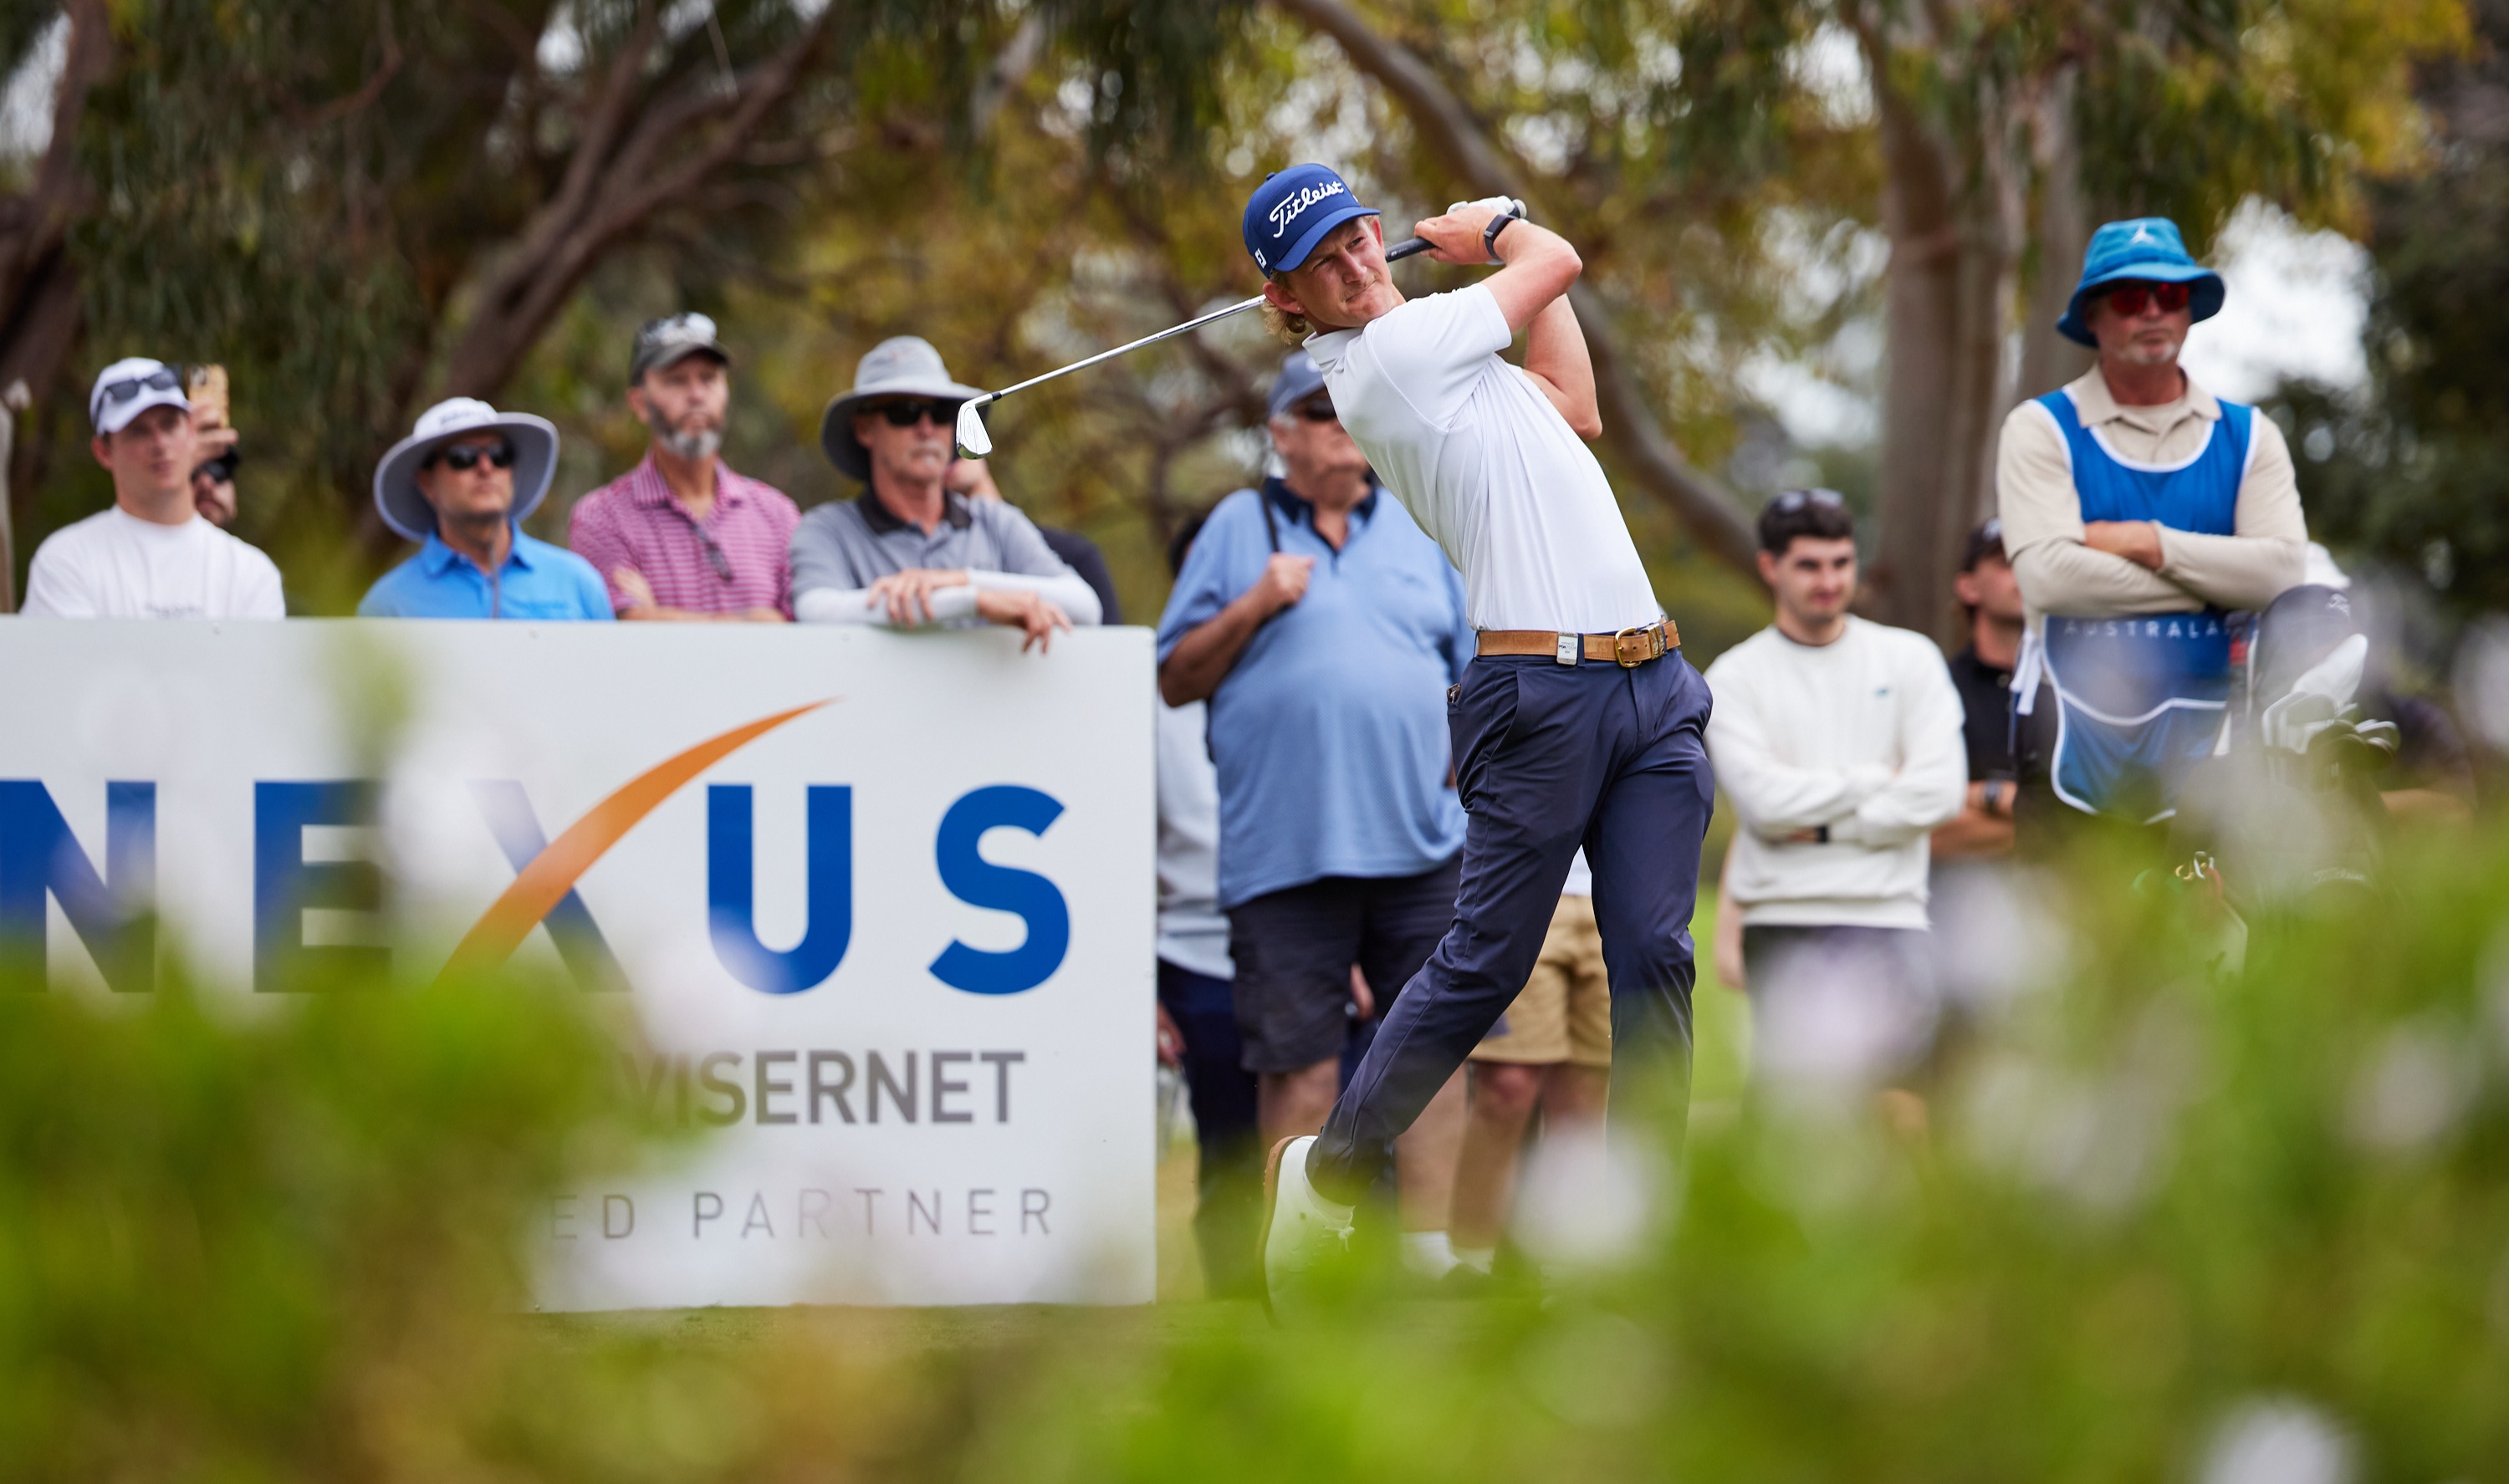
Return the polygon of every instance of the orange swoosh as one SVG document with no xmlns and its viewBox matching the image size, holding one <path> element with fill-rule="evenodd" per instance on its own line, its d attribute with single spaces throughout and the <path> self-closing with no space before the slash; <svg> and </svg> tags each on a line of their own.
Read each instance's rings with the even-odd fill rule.
<svg viewBox="0 0 2509 1484">
<path fill-rule="evenodd" d="M 439 978 L 490 969 L 504 962 L 601 856 L 667 798 L 722 759 L 765 733 L 840 698 L 832 697 L 760 719 L 708 739 L 669 759 L 628 782 L 593 807 L 537 856 L 471 927 L 454 950 Z"/>
</svg>

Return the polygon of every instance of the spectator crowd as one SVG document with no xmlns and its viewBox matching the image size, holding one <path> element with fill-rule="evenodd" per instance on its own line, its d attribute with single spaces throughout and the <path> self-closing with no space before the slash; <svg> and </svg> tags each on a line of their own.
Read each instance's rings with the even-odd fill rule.
<svg viewBox="0 0 2509 1484">
<path fill-rule="evenodd" d="M 733 361 L 708 315 L 682 313 L 643 324 L 629 349 L 623 400 L 651 436 L 636 466 L 575 502 L 564 548 L 522 530 L 548 493 L 558 467 L 559 432 L 546 419 L 458 396 L 429 407 L 376 466 L 372 495 L 381 523 L 418 549 L 372 584 L 357 608 L 365 617 L 849 623 L 906 627 L 997 624 L 1022 630 L 1025 648 L 1046 646 L 1055 633 L 1116 616 L 1103 558 L 1077 534 L 1042 531 L 1000 496 L 981 462 L 955 460 L 950 431 L 957 403 L 978 393 L 950 378 L 938 351 L 912 335 L 881 342 L 862 359 L 855 386 L 828 405 L 820 442 L 834 466 L 863 486 L 859 497 L 804 514 L 785 493 L 732 470 L 722 458 Z M 93 455 L 113 478 L 114 505 L 52 535 L 32 558 L 23 612 L 56 617 L 278 618 L 287 612 L 279 572 L 266 555 L 226 531 L 235 516 L 239 432 L 227 424 L 223 372 L 187 380 L 166 362 L 131 357 L 104 368 L 89 395 Z"/>
<path fill-rule="evenodd" d="M 2266 611 L 2304 581 L 2305 533 L 2291 457 L 2272 422 L 2199 388 L 2177 364 L 2191 325 L 2221 308 L 2223 286 L 2156 217 L 2101 228 L 2060 329 L 2098 352 L 2090 372 L 2013 410 L 2000 439 L 1996 514 L 1969 532 L 1952 591 L 1966 642 L 1948 659 L 1929 638 L 1858 615 L 1858 532 L 1846 501 L 1829 490 L 1784 491 L 1759 513 L 1757 560 L 1774 621 L 1709 665 L 1705 744 L 1734 821 L 1715 922 L 1719 976 L 1753 998 L 1756 1066 L 1773 1073 L 1821 1054 L 1823 1026 L 1861 1025 L 1893 1079 L 1919 1088 L 1947 1016 L 1939 942 L 1966 934 L 1976 883 L 2097 816 L 2155 829 L 2226 732 L 2235 612 Z M 1386 1015 L 1454 922 L 1465 817 L 1449 731 L 1476 640 L 1462 580 L 1346 432 L 1317 363 L 1302 350 L 1287 356 L 1267 396 L 1268 474 L 1186 524 L 1170 550 L 1175 585 L 1157 626 L 1158 1049 L 1187 1082 L 1200 1149 L 1198 1245 L 1214 1292 L 1257 1293 L 1254 1219 L 1265 1150 L 1323 1122 Z M 358 612 L 386 617 L 1007 626 L 1037 648 L 1067 628 L 1119 621 L 1104 561 L 1082 538 L 1033 525 L 952 441 L 955 411 L 973 396 L 928 342 L 907 335 L 875 346 L 821 419 L 820 449 L 860 494 L 810 509 L 723 461 L 734 360 L 706 315 L 686 313 L 644 324 L 628 351 L 623 401 L 651 435 L 635 466 L 574 503 L 565 548 L 524 534 L 555 476 L 560 434 L 545 419 L 457 396 L 428 409 L 374 471 L 379 518 L 417 548 L 371 586 Z M 1463 1291 L 1493 1280 L 1527 1140 L 1600 1129 L 1611 1071 L 1611 981 L 1596 930 L 1596 877 L 1579 852 L 1530 980 L 1467 1063 L 1400 1138 L 1381 1191 L 1400 1220 L 1403 1261 L 1424 1283 Z M 271 560 L 231 534 L 238 450 L 223 392 L 152 359 L 121 359 L 99 373 L 89 401 L 94 456 L 113 476 L 114 505 L 51 537 L 34 555 L 24 612 L 52 616 L 280 618 L 286 604 Z"/>
</svg>

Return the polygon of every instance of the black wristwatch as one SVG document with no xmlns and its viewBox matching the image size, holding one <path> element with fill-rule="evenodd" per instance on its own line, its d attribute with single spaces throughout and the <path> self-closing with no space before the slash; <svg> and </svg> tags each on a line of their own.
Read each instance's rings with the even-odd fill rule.
<svg viewBox="0 0 2509 1484">
<path fill-rule="evenodd" d="M 1521 219 L 1512 211 L 1494 216 L 1484 229 L 1484 256 L 1496 263 L 1495 244 L 1497 239 L 1506 226 Z"/>
<path fill-rule="evenodd" d="M 1816 828 L 1816 842 L 1825 844 L 1830 842 L 1830 828 L 1826 823 Z"/>
</svg>

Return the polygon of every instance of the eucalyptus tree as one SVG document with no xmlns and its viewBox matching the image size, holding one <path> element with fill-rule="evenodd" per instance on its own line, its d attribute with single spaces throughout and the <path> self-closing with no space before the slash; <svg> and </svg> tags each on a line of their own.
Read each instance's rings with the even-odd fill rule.
<svg viewBox="0 0 2509 1484">
<path fill-rule="evenodd" d="M 2096 219 L 2140 211 L 2176 214 L 2199 245 L 2245 197 L 2262 195 L 2312 222 L 2355 223 L 2363 178 L 2414 165 L 2419 137 L 2411 65 L 2460 43 L 2465 19 L 2457 0 L 2069 0 L 2016 7 L 1978 0 L 1704 0 L 1668 7 L 1627 0 L 1495 5 L 1448 0 L 1389 0 L 1365 13 L 1348 0 L 1271 0 L 1334 40 L 1403 106 L 1430 155 L 1474 194 L 1500 189 L 1668 242 L 1748 234 L 1747 210 L 1784 202 L 1821 221 L 1872 220 L 1888 238 L 1874 611 L 1892 622 L 1945 634 L 1949 576 L 1965 529 L 1990 505 L 1994 440 L 2006 408 L 2084 364 L 2049 331 Z M 1629 306 L 1605 273 L 1580 315 L 1609 329 Z M 1845 44 L 1860 63 L 1860 80 L 1816 64 Z M 1524 78 L 1574 79 L 1529 110 Z M 1623 466 L 1647 467 L 1644 450 L 1620 450 Z"/>
<path fill-rule="evenodd" d="M 1143 0 L 1054 0 L 1030 7 L 986 0 L 464 0 L 454 4 L 71 0 L 67 7 L 14 7 L 0 42 L 0 64 L 21 65 L 63 13 L 73 44 L 55 94 L 54 137 L 30 182 L 0 205 L 0 368 L 20 364 L 51 401 L 24 459 L 79 434 L 74 380 L 60 373 L 74 335 L 101 353 L 136 345 L 233 366 L 240 418 L 254 425 L 256 457 L 293 470 L 297 496 L 356 510 L 365 468 L 420 403 L 445 393 L 494 395 L 599 265 L 627 248 L 693 258 L 769 243 L 797 228 L 800 191 L 887 93 L 905 89 L 976 98 L 1024 27 L 1035 27 L 1102 83 L 1086 118 L 1093 135 L 1148 148 L 1194 132 L 1216 53 L 1232 42 L 1230 0 L 1180 8 Z"/>
</svg>

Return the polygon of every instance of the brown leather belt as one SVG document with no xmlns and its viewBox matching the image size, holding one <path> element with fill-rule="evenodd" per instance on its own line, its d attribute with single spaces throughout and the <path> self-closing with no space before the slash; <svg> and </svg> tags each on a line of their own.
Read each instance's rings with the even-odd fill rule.
<svg viewBox="0 0 2509 1484">
<path fill-rule="evenodd" d="M 1656 623 L 1608 634 L 1580 634 L 1546 631 L 1479 631 L 1477 652 L 1483 656 L 1543 656 L 1569 667 L 1585 662 L 1613 662 L 1630 669 L 1680 649 L 1678 626 L 1668 618 Z"/>
</svg>

